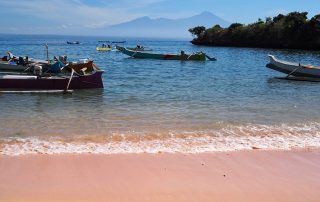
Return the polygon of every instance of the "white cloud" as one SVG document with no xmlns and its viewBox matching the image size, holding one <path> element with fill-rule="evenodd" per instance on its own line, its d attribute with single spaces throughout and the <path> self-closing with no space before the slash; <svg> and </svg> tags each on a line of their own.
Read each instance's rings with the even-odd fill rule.
<svg viewBox="0 0 320 202">
<path fill-rule="evenodd" d="M 133 13 L 132 8 L 143 8 L 151 5 L 151 4 L 159 2 L 164 0 L 135 0 L 137 1 L 127 0 L 104 1 L 99 2 L 102 6 L 89 5 L 80 0 L 9 0 L 11 1 L 4 0 L 0 0 L 1 7 L 6 9 L 6 12 L 10 12 L 13 15 L 17 14 L 21 15 L 30 16 L 41 19 L 45 19 L 53 24 L 56 28 L 65 30 L 75 28 L 75 27 L 92 29 L 105 27 L 105 26 L 124 22 L 141 16 L 137 13 Z M 35 22 L 34 26 L 40 26 Z"/>
</svg>

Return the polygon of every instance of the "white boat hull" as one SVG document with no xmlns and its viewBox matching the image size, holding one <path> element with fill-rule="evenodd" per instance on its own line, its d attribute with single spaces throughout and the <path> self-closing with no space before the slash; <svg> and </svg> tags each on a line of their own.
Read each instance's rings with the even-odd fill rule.
<svg viewBox="0 0 320 202">
<path fill-rule="evenodd" d="M 320 67 L 316 67 L 311 65 L 306 65 L 284 61 L 279 60 L 273 56 L 269 54 L 270 62 L 267 66 L 268 68 L 287 74 L 290 76 L 301 77 L 320 78 Z"/>
</svg>

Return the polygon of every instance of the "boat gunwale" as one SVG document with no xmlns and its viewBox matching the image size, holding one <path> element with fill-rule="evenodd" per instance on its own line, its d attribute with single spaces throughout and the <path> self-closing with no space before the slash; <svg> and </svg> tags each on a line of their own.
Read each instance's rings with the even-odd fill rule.
<svg viewBox="0 0 320 202">
<path fill-rule="evenodd" d="M 288 65 L 298 67 L 300 67 L 308 69 L 313 69 L 320 70 L 320 66 L 316 66 L 303 64 L 294 62 L 284 61 L 286 60 L 281 60 L 272 55 L 268 55 L 270 59 L 270 63 L 277 66 L 278 65 L 274 63 L 278 63 L 284 65 Z"/>
</svg>

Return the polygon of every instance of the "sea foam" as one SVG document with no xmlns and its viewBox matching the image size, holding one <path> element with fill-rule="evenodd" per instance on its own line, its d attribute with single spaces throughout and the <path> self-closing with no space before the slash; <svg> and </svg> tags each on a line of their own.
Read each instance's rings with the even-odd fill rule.
<svg viewBox="0 0 320 202">
<path fill-rule="evenodd" d="M 67 138 L 59 137 L 42 138 L 38 137 L 27 137 L 23 138 L 19 137 L 6 138 L 0 140 L 0 154 L 7 155 L 42 154 L 79 154 L 83 153 L 106 154 L 137 153 L 157 153 L 161 152 L 168 153 L 193 153 L 214 152 L 233 151 L 259 149 L 272 150 L 286 150 L 302 148 L 320 148 L 320 127 L 319 123 L 307 123 L 309 124 L 291 125 L 284 124 L 271 126 L 250 124 L 239 126 L 229 126 L 214 130 L 192 131 L 172 131 L 164 133 L 140 133 L 134 132 L 120 133 L 116 133 L 105 135 L 72 136 Z"/>
</svg>

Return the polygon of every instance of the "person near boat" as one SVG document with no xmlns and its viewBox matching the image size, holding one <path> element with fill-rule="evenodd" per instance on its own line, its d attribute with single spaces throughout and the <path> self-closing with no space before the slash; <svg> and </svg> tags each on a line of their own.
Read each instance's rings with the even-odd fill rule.
<svg viewBox="0 0 320 202">
<path fill-rule="evenodd" d="M 185 54 L 185 51 L 181 50 L 180 54 L 181 56 L 181 60 L 187 60 L 189 56 Z"/>
</svg>

